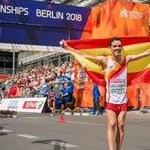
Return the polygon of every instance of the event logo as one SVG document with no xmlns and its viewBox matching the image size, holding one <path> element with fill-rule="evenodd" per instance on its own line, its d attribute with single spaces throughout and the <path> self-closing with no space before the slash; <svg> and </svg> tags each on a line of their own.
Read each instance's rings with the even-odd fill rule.
<svg viewBox="0 0 150 150">
<path fill-rule="evenodd" d="M 120 17 L 123 18 L 136 19 L 143 19 L 143 13 L 135 11 L 130 11 L 123 7 L 120 12 Z"/>
<path fill-rule="evenodd" d="M 128 16 L 128 10 L 127 10 L 124 8 L 122 8 L 120 12 L 120 17 L 123 18 L 127 18 Z"/>
</svg>

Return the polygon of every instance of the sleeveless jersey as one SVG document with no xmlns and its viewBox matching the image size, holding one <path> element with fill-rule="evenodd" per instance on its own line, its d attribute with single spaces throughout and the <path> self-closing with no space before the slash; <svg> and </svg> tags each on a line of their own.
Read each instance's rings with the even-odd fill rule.
<svg viewBox="0 0 150 150">
<path fill-rule="evenodd" d="M 106 88 L 106 102 L 112 103 L 115 104 L 120 104 L 127 103 L 127 93 L 126 95 L 127 89 L 127 66 L 125 62 L 121 64 L 119 64 L 110 57 L 107 61 L 107 67 L 105 71 Z"/>
</svg>

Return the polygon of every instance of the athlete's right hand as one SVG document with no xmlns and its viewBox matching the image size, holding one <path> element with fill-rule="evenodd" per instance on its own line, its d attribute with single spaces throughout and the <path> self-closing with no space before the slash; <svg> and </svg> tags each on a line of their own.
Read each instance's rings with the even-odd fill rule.
<svg viewBox="0 0 150 150">
<path fill-rule="evenodd" d="M 59 43 L 62 48 L 65 48 L 67 45 L 66 41 L 64 39 L 59 42 Z"/>
</svg>

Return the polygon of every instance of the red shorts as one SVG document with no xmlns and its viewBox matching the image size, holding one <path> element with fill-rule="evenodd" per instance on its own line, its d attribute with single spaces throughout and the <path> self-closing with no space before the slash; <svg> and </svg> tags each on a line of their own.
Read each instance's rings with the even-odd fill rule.
<svg viewBox="0 0 150 150">
<path fill-rule="evenodd" d="M 107 102 L 105 104 L 105 108 L 109 110 L 111 110 L 118 114 L 122 111 L 127 111 L 128 106 L 127 103 L 119 104 L 115 104 Z"/>
</svg>

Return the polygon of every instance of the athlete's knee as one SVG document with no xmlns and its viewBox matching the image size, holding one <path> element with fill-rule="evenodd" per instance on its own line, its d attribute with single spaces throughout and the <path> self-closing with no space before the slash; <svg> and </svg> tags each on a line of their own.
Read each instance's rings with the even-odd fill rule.
<svg viewBox="0 0 150 150">
<path fill-rule="evenodd" d="M 122 120 L 120 123 L 119 121 L 117 125 L 120 131 L 124 132 L 124 128 L 125 124 Z"/>
<path fill-rule="evenodd" d="M 108 123 L 108 127 L 111 128 L 115 128 L 117 124 L 115 121 L 109 121 Z"/>
</svg>

